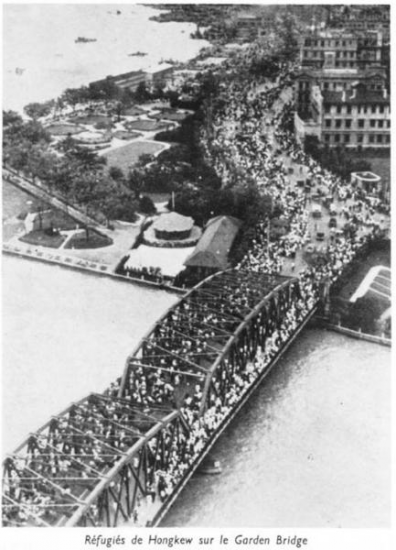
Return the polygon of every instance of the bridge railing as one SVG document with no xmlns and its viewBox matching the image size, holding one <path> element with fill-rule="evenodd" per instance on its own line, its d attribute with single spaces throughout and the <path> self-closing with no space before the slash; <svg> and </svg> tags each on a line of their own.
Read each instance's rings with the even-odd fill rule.
<svg viewBox="0 0 396 550">
<path fill-rule="evenodd" d="M 67 408 L 61 415 L 52 419 L 38 432 L 32 435 L 4 462 L 3 475 L 3 524 L 11 526 L 82 525 L 116 525 L 122 517 L 125 521 L 148 494 L 159 501 L 166 498 L 166 491 L 170 490 L 166 481 L 161 479 L 161 472 L 172 471 L 176 480 L 182 473 L 178 452 L 189 458 L 185 448 L 189 438 L 189 428 L 179 412 L 162 407 L 142 408 L 124 400 L 115 400 L 96 393 Z"/>
<path fill-rule="evenodd" d="M 13 526 L 63 525 L 114 526 L 130 520 L 137 525 L 144 525 L 161 516 L 198 466 L 204 455 L 250 393 L 272 366 L 280 352 L 303 326 L 314 304 L 302 294 L 299 280 L 266 275 L 230 271 L 212 276 L 190 291 L 173 307 L 167 311 L 142 340 L 128 360 L 122 377 L 103 394 L 93 394 L 68 408 L 27 439 L 4 463 L 3 484 L 3 524 Z"/>
</svg>

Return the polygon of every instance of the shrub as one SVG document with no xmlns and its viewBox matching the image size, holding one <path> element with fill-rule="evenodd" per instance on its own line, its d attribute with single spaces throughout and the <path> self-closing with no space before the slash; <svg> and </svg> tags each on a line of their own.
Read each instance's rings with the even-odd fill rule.
<svg viewBox="0 0 396 550">
<path fill-rule="evenodd" d="M 139 205 L 140 210 L 144 213 L 147 214 L 153 214 L 156 212 L 156 208 L 154 203 L 151 198 L 145 195 L 143 195 L 140 200 Z"/>
</svg>

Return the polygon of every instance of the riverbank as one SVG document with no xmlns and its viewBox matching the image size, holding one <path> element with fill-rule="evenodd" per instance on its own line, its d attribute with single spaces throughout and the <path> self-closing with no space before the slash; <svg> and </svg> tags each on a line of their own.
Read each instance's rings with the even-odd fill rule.
<svg viewBox="0 0 396 550">
<path fill-rule="evenodd" d="M 355 339 L 382 345 L 388 347 L 392 347 L 392 340 L 388 338 L 373 335 L 365 333 L 361 331 L 356 331 L 343 326 L 340 324 L 336 325 L 328 322 L 327 318 L 316 316 L 315 317 L 311 324 L 311 328 L 319 325 L 322 329 L 336 332 Z"/>
<path fill-rule="evenodd" d="M 29 248 L 21 249 L 18 247 L 7 244 L 3 244 L 3 253 L 16 256 L 21 258 L 43 262 L 50 265 L 56 265 L 63 268 L 68 268 L 89 275 L 109 277 L 115 280 L 135 285 L 172 292 L 179 294 L 183 294 L 185 290 L 165 283 L 158 283 L 145 279 L 143 274 L 141 278 L 125 276 L 109 271 L 109 266 L 104 264 L 91 263 L 77 258 L 73 258 L 69 256 L 54 255 L 41 249 L 33 249 Z"/>
<path fill-rule="evenodd" d="M 22 112 L 24 106 L 30 102 L 50 100 L 57 97 L 67 88 L 76 88 L 112 74 L 120 74 L 157 65 L 163 59 L 173 59 L 179 62 L 185 62 L 197 56 L 201 49 L 210 45 L 204 40 L 191 40 L 190 35 L 195 29 L 195 23 L 170 23 L 160 24 L 149 20 L 154 13 L 159 13 L 159 8 L 155 6 L 149 7 L 138 4 L 128 5 L 65 5 L 7 5 L 4 10 L 4 25 L 3 108 Z M 77 36 L 97 38 L 95 43 L 75 43 Z M 146 52 L 146 56 L 129 56 L 138 51 Z M 33 24 L 36 33 L 30 33 Z M 16 72 L 17 67 L 24 70 Z"/>
</svg>

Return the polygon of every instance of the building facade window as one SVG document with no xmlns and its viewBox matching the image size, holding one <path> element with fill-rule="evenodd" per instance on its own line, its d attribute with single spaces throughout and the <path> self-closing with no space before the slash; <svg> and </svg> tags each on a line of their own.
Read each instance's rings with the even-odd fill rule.
<svg viewBox="0 0 396 550">
<path fill-rule="evenodd" d="M 365 120 L 363 119 L 358 119 L 358 127 L 360 128 L 364 128 L 365 122 Z"/>
</svg>

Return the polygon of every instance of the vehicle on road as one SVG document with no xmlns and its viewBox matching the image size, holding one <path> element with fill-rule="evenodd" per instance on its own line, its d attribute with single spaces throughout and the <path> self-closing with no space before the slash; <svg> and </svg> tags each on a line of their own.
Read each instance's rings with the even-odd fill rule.
<svg viewBox="0 0 396 550">
<path fill-rule="evenodd" d="M 315 218 L 321 218 L 322 216 L 322 209 L 320 204 L 313 204 L 312 209 L 312 216 Z"/>
</svg>

